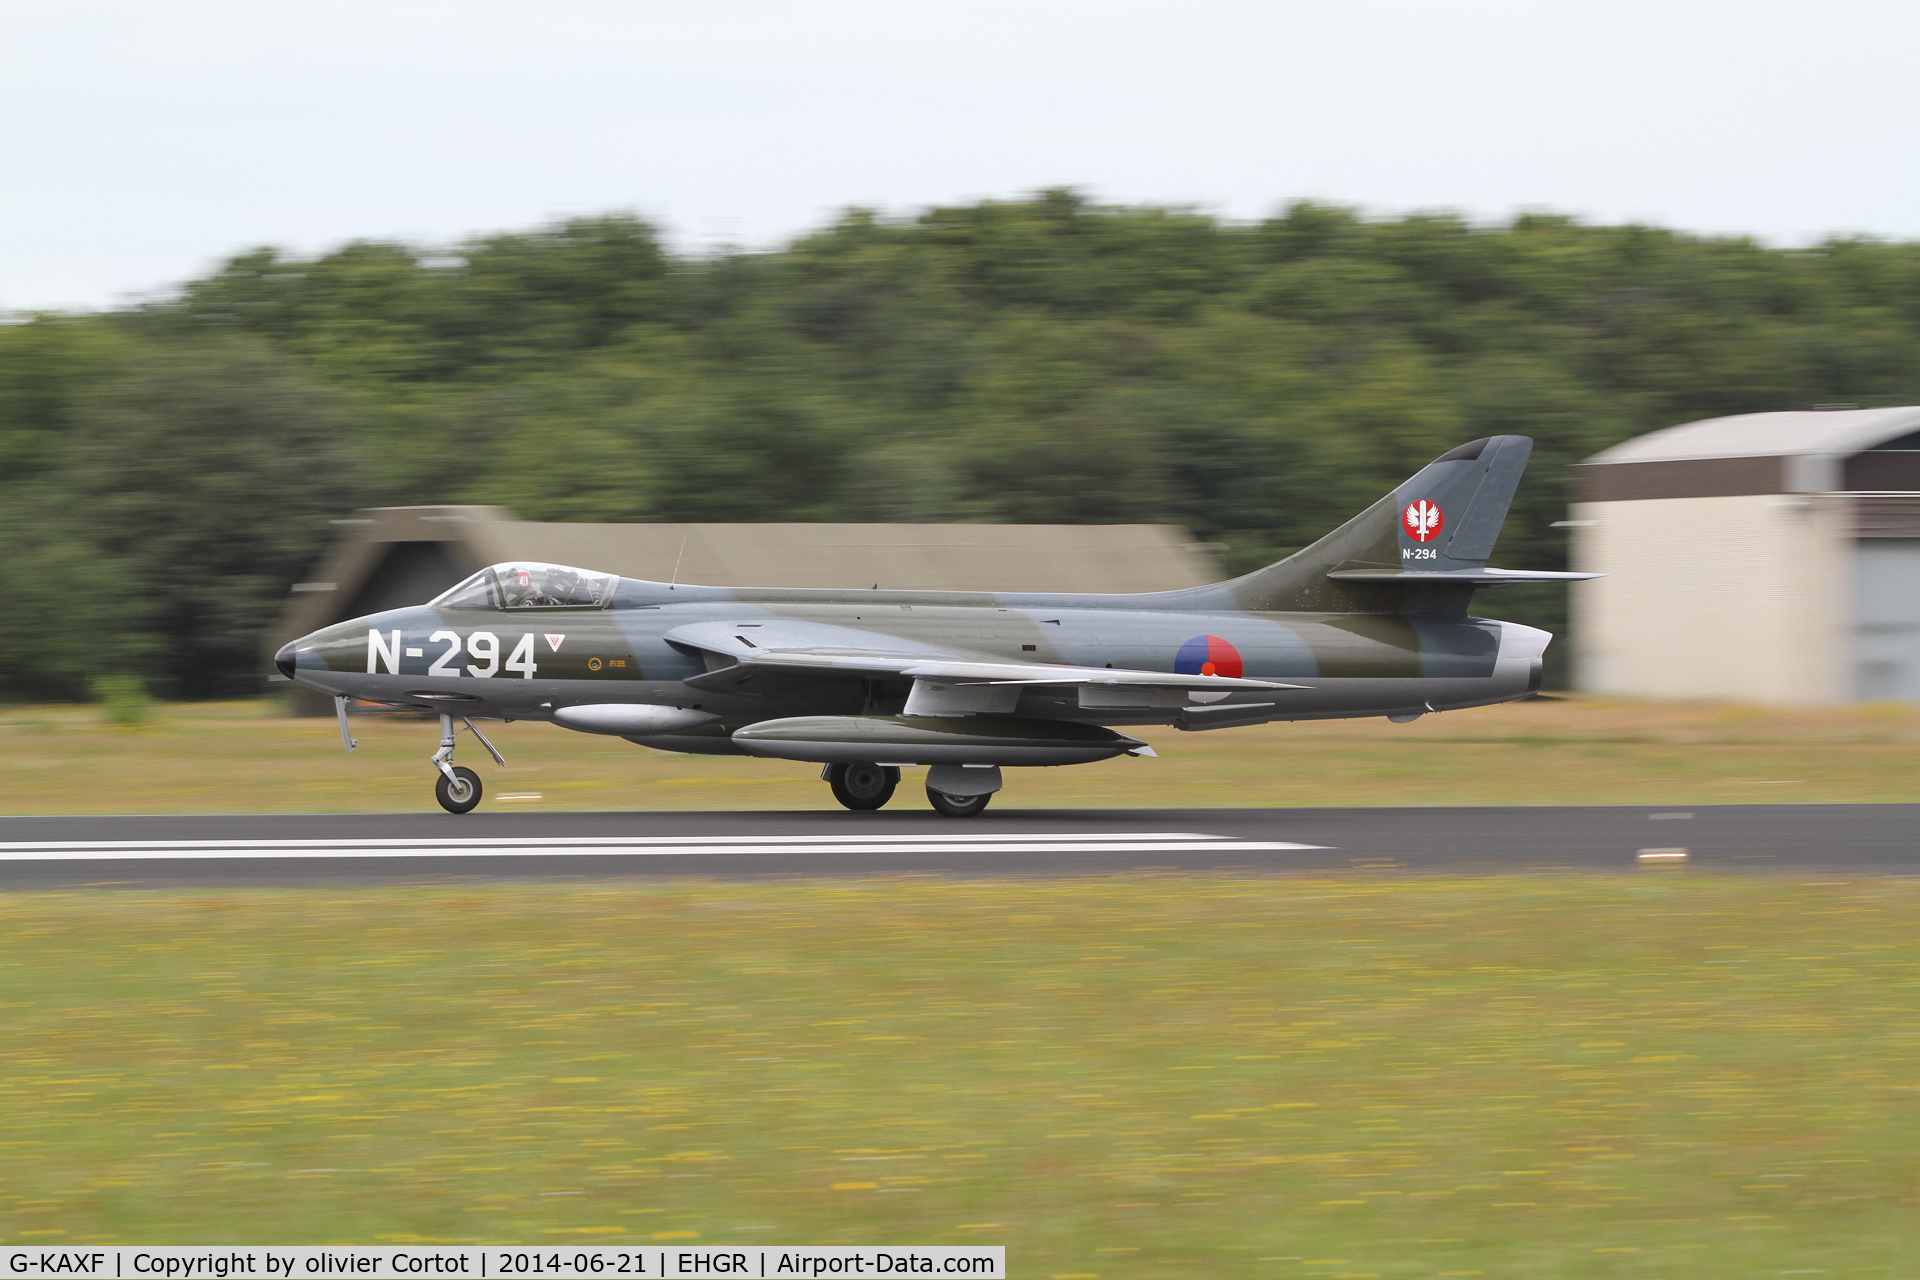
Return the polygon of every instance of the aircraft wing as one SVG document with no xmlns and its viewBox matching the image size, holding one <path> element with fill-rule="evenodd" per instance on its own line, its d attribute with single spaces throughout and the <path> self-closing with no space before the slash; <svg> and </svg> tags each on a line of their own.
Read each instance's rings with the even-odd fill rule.
<svg viewBox="0 0 1920 1280">
<path fill-rule="evenodd" d="M 1007 661 L 853 629 L 787 620 L 770 620 L 760 624 L 696 623 L 666 632 L 668 643 L 701 652 L 710 669 L 685 681 L 694 687 L 714 690 L 735 689 L 766 677 L 865 678 L 883 675 L 963 685 L 1021 685 L 1104 686 L 1182 690 L 1222 697 L 1233 692 L 1310 687 L 1235 677 Z"/>
</svg>

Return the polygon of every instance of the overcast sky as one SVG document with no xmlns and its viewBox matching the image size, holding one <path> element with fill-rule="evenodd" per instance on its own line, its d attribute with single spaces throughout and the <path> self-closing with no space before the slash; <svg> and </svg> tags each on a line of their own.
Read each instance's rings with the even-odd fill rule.
<svg viewBox="0 0 1920 1280">
<path fill-rule="evenodd" d="M 774 245 L 854 204 L 896 211 L 1072 184 L 1105 202 L 1189 203 L 1231 218 L 1255 219 L 1298 196 L 1358 204 L 1377 214 L 1447 206 L 1487 220 L 1534 208 L 1797 243 L 1838 231 L 1920 239 L 1919 89 L 1920 3 L 1904 0 L 1013 0 L 0 0 L 0 309 L 99 307 L 181 282 L 246 246 L 268 243 L 312 253 L 360 236 L 437 243 L 576 213 L 627 209 L 655 219 L 680 249 Z"/>
</svg>

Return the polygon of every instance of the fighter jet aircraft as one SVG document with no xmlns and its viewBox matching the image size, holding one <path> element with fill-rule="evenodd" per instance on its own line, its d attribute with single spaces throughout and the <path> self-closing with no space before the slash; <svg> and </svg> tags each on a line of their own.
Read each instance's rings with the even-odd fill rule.
<svg viewBox="0 0 1920 1280">
<path fill-rule="evenodd" d="M 1345 525 L 1287 559 L 1230 581 L 1184 590 L 1115 595 L 723 588 L 645 581 L 544 563 L 508 562 L 485 569 L 426 604 L 369 615 L 326 628 L 283 646 L 274 663 L 287 678 L 334 697 L 346 750 L 354 749 L 345 710 L 351 700 L 439 712 L 436 797 L 449 812 L 467 813 L 481 801 L 481 778 L 453 762 L 457 719 L 503 765 L 472 719 L 537 720 L 669 751 L 759 756 L 818 763 L 837 801 L 851 810 L 877 810 L 892 798 L 904 767 L 927 766 L 926 795 L 941 815 L 978 815 L 1002 785 L 1002 768 L 1080 764 L 1154 751 L 1114 726 L 1169 725 L 1189 732 L 1301 719 L 1381 717 L 1404 723 L 1427 713 L 1521 699 L 1538 689 L 1549 632 L 1468 613 L 1475 588 L 1597 576 L 1485 567 L 1533 445 L 1525 436 L 1493 436 L 1456 447 Z"/>
</svg>

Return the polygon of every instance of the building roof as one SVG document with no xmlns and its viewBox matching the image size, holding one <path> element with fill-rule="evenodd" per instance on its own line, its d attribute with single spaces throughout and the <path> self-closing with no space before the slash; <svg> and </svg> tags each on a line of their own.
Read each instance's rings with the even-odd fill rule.
<svg viewBox="0 0 1920 1280">
<path fill-rule="evenodd" d="M 1866 410 L 1824 410 L 1757 413 L 1707 419 L 1658 430 L 1609 448 L 1586 460 L 1588 464 L 1610 464 L 1714 458 L 1824 455 L 1845 456 L 1920 429 L 1920 405 Z"/>
<path fill-rule="evenodd" d="M 1911 490 L 1903 470 L 1900 483 L 1868 478 L 1903 465 L 1884 454 L 1876 454 L 1877 467 L 1848 469 L 1847 460 L 1920 432 L 1920 405 L 1885 408 L 1788 411 L 1727 416 L 1688 423 L 1655 431 L 1612 447 L 1585 460 L 1583 487 L 1587 500 L 1777 492 L 1832 492 L 1865 488 Z"/>
</svg>

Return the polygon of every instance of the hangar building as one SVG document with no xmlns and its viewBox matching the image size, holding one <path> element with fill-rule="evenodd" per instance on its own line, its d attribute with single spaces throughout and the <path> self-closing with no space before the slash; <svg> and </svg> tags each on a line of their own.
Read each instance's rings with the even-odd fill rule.
<svg viewBox="0 0 1920 1280">
<path fill-rule="evenodd" d="M 516 558 L 562 564 L 644 579 L 713 585 L 855 589 L 874 587 L 968 591 L 1154 591 L 1201 585 L 1221 578 L 1208 553 L 1183 528 L 1161 525 L 1046 525 L 778 523 L 610 524 L 526 522 L 502 507 L 424 506 L 366 509 L 338 522 L 342 537 L 303 582 L 292 584 L 290 600 L 265 648 L 269 656 L 284 642 L 339 621 L 378 611 L 422 603 L 486 565 Z M 295 694 L 295 701 L 310 711 L 332 711 L 325 699 Z"/>
<path fill-rule="evenodd" d="M 1576 680 L 1585 691 L 1623 696 L 1734 699 L 1786 705 L 1882 700 L 1920 701 L 1920 407 L 1761 413 L 1704 420 L 1660 430 L 1608 449 L 1577 466 L 1572 520 L 1574 568 L 1610 576 L 1572 585 Z"/>
</svg>

